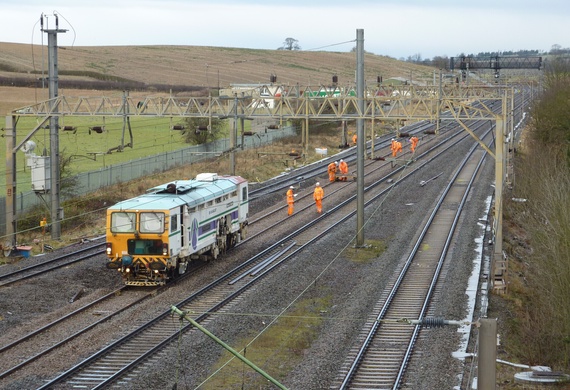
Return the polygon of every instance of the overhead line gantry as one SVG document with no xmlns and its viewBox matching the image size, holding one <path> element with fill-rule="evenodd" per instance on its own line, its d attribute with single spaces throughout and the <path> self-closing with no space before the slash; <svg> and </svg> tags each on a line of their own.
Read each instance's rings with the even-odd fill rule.
<svg viewBox="0 0 570 390">
<path fill-rule="evenodd" d="M 49 118 L 93 116 L 114 117 L 126 117 L 225 118 L 234 119 L 234 123 L 241 119 L 303 120 L 302 142 L 304 149 L 308 152 L 309 142 L 309 124 L 311 120 L 330 121 L 368 120 L 371 124 L 371 131 L 374 135 L 374 123 L 380 121 L 394 121 L 399 124 L 412 120 L 427 120 L 436 123 L 443 121 L 457 121 L 469 132 L 469 127 L 463 122 L 475 120 L 488 120 L 497 124 L 497 133 L 506 134 L 507 114 L 506 108 L 497 114 L 491 109 L 494 102 L 506 107 L 507 95 L 504 89 L 484 86 L 429 86 L 403 85 L 366 88 L 362 99 L 357 98 L 354 87 L 340 88 L 323 96 L 318 91 L 324 87 L 283 86 L 280 96 L 260 97 L 252 95 L 248 96 L 216 97 L 211 96 L 183 98 L 172 96 L 152 96 L 139 99 L 126 95 L 117 97 L 82 97 L 60 96 L 16 110 L 6 117 L 7 173 L 6 221 L 8 241 L 15 243 L 15 214 L 14 195 L 16 191 L 13 175 L 15 154 Z M 40 117 L 38 126 L 16 143 L 16 125 L 19 117 Z M 502 173 L 502 148 L 500 155 L 498 144 L 496 154 L 478 139 L 482 146 L 496 159 L 498 168 Z M 266 99 L 273 99 L 275 104 L 265 104 Z M 444 110 L 451 115 L 440 115 Z M 238 131 L 234 124 L 234 132 Z"/>
<path fill-rule="evenodd" d="M 6 175 L 6 236 L 5 245 L 15 245 L 16 226 L 14 197 L 16 193 L 15 166 L 14 155 L 47 120 L 68 116 L 141 117 L 146 116 L 188 118 L 196 117 L 205 118 L 234 119 L 231 141 L 232 162 L 235 151 L 238 119 L 243 124 L 244 119 L 303 120 L 302 143 L 306 152 L 309 146 L 309 124 L 310 120 L 331 121 L 356 121 L 359 140 L 357 148 L 359 157 L 364 157 L 365 137 L 359 137 L 363 133 L 364 119 L 371 122 L 371 138 L 374 143 L 374 121 L 396 121 L 399 125 L 409 120 L 428 120 L 438 124 L 442 121 L 456 121 L 478 141 L 496 161 L 495 244 L 494 258 L 502 258 L 502 191 L 504 179 L 504 169 L 505 139 L 510 132 L 506 130 L 510 119 L 510 130 L 512 131 L 512 109 L 508 110 L 507 100 L 513 101 L 512 87 L 477 85 L 464 86 L 460 84 L 443 85 L 441 73 L 439 85 L 424 86 L 410 85 L 366 87 L 362 85 L 363 60 L 359 59 L 357 86 L 339 87 L 281 86 L 279 96 L 258 96 L 251 94 L 183 98 L 171 96 L 159 96 L 134 99 L 126 94 L 119 98 L 50 96 L 49 100 L 16 110 L 6 117 L 5 129 L 7 170 Z M 473 134 L 464 121 L 488 120 L 496 126 L 496 144 L 495 153 Z M 18 117 L 35 116 L 40 124 L 17 143 L 16 138 Z M 357 41 L 357 55 L 363 52 L 363 34 L 360 29 Z M 358 240 L 364 239 L 360 235 L 362 210 L 359 210 Z M 502 109 L 497 113 L 490 106 L 497 101 Z M 363 173 L 363 161 L 359 161 L 359 173 Z M 450 115 L 441 116 L 442 111 L 449 111 Z M 272 104 L 267 104 L 268 100 L 273 100 Z"/>
</svg>

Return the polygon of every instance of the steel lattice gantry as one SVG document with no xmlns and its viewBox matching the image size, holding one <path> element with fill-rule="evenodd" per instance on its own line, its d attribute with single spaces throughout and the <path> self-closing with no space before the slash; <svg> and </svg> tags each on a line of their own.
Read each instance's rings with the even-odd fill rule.
<svg viewBox="0 0 570 390">
<path fill-rule="evenodd" d="M 540 70 L 542 67 L 542 57 L 530 57 L 508 56 L 500 56 L 485 57 L 472 57 L 468 56 L 454 57 L 450 57 L 450 70 L 452 71 L 456 69 L 464 70 L 491 69 L 497 71 L 504 69 L 535 69 Z"/>
<path fill-rule="evenodd" d="M 320 89 L 302 88 L 298 87 L 283 87 L 284 93 L 276 96 L 262 97 L 251 95 L 228 97 L 200 97 L 182 98 L 171 96 L 147 97 L 141 100 L 128 97 L 77 97 L 61 96 L 13 111 L 13 116 L 32 116 L 36 117 L 93 116 L 119 117 L 130 116 L 175 117 L 203 117 L 232 118 L 236 116 L 253 118 L 334 120 L 369 119 L 384 119 L 395 120 L 400 119 L 435 120 L 443 110 L 460 110 L 462 119 L 472 119 L 493 118 L 497 115 L 485 107 L 484 101 L 502 100 L 501 88 L 481 86 L 456 86 L 440 88 L 434 87 L 403 86 L 397 87 L 381 87 L 367 90 L 363 111 L 359 107 L 358 100 L 352 88 L 338 88 L 332 92 L 327 88 Z"/>
<path fill-rule="evenodd" d="M 133 99 L 127 94 L 121 97 L 79 97 L 61 96 L 16 110 L 6 117 L 5 137 L 6 141 L 6 228 L 5 245 L 15 244 L 16 224 L 14 197 L 16 193 L 15 160 L 14 155 L 50 117 L 79 116 L 129 117 L 140 116 L 165 117 L 193 117 L 241 119 L 269 119 L 282 121 L 298 119 L 303 121 L 302 143 L 307 152 L 309 141 L 309 124 L 311 120 L 349 121 L 361 119 L 370 120 L 373 128 L 375 121 L 389 121 L 428 120 L 438 124 L 442 121 L 456 121 L 467 131 L 474 136 L 496 161 L 496 196 L 501 199 L 504 170 L 504 140 L 507 134 L 508 112 L 507 100 L 513 101 L 512 87 L 479 85 L 475 86 L 445 85 L 421 86 L 412 85 L 366 88 L 362 100 L 356 97 L 355 88 L 282 86 L 280 95 L 271 96 L 241 93 L 231 97 L 200 97 L 182 98 L 171 96 L 158 96 Z M 498 142 L 494 153 L 473 134 L 464 122 L 472 120 L 488 120 L 496 124 Z M 40 124 L 16 142 L 16 125 L 18 117 L 35 116 Z M 502 252 L 502 235 L 500 226 L 496 231 L 495 257 L 500 257 Z M 500 219 L 502 214 L 502 201 L 495 208 L 495 216 Z M 496 102 L 501 108 L 498 113 L 492 109 Z"/>
</svg>

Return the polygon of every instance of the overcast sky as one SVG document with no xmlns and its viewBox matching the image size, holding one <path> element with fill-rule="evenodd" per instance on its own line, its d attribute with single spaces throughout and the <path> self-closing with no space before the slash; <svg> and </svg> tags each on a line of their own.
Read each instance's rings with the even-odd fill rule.
<svg viewBox="0 0 570 390">
<path fill-rule="evenodd" d="M 276 1 L 187 0 L 153 1 L 110 0 L 88 1 L 66 0 L 38 1 L 0 0 L 0 41 L 22 43 L 47 44 L 47 35 L 40 32 L 40 15 L 48 15 L 48 24 L 43 28 L 55 28 L 54 12 L 59 15 L 59 28 L 70 30 L 58 36 L 58 45 L 65 46 L 153 45 L 180 45 L 275 49 L 283 45 L 286 38 L 295 38 L 303 50 L 350 51 L 356 44 L 356 29 L 364 29 L 364 50 L 380 55 L 387 55 L 398 59 L 418 55 L 425 59 L 441 56 L 452 57 L 462 53 L 469 54 L 489 51 L 498 52 L 524 49 L 549 51 L 555 43 L 563 48 L 570 48 L 570 0 L 481 0 L 477 1 L 449 0 L 299 0 Z"/>
</svg>

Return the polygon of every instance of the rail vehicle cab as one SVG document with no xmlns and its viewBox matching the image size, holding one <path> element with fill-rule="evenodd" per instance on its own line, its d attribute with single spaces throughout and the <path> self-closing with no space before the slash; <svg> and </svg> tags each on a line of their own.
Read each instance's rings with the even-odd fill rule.
<svg viewBox="0 0 570 390">
<path fill-rule="evenodd" d="M 162 285 L 168 280 L 168 270 L 165 266 L 169 253 L 168 236 L 170 227 L 167 221 L 167 215 L 166 211 L 154 212 L 139 211 L 135 209 L 112 212 L 108 216 L 106 255 L 112 260 L 106 264 L 109 269 L 117 269 L 122 275 L 126 285 Z"/>
<path fill-rule="evenodd" d="M 248 204 L 248 182 L 239 176 L 219 176 L 215 174 L 200 174 L 193 180 L 176 181 L 150 189 L 146 194 L 118 203 L 107 210 L 106 242 L 107 268 L 119 270 L 126 285 L 143 286 L 161 285 L 181 274 L 185 273 L 190 262 L 197 259 L 205 260 L 216 259 L 244 238 L 247 232 Z"/>
</svg>

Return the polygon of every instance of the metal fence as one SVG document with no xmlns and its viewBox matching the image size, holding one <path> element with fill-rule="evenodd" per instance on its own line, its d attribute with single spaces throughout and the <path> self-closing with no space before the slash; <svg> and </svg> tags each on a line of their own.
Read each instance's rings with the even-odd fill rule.
<svg viewBox="0 0 570 390">
<path fill-rule="evenodd" d="M 93 171 L 81 173 L 71 178 L 76 184 L 72 196 L 81 196 L 102 188 L 119 183 L 128 181 L 152 174 L 162 172 L 175 167 L 195 163 L 207 159 L 217 153 L 222 153 L 230 149 L 230 142 L 227 138 L 214 141 L 210 143 L 192 146 L 174 151 L 170 151 L 110 166 Z M 243 148 L 248 149 L 270 144 L 276 140 L 295 135 L 296 129 L 290 126 L 275 130 L 267 130 L 263 132 L 257 132 L 252 135 L 243 138 Z M 17 193 L 15 200 L 17 216 L 36 206 L 41 204 L 45 201 L 33 191 Z M 6 234 L 6 202 L 4 196 L 0 200 L 0 234 Z M 66 200 L 66 196 L 62 194 L 62 200 Z"/>
</svg>

